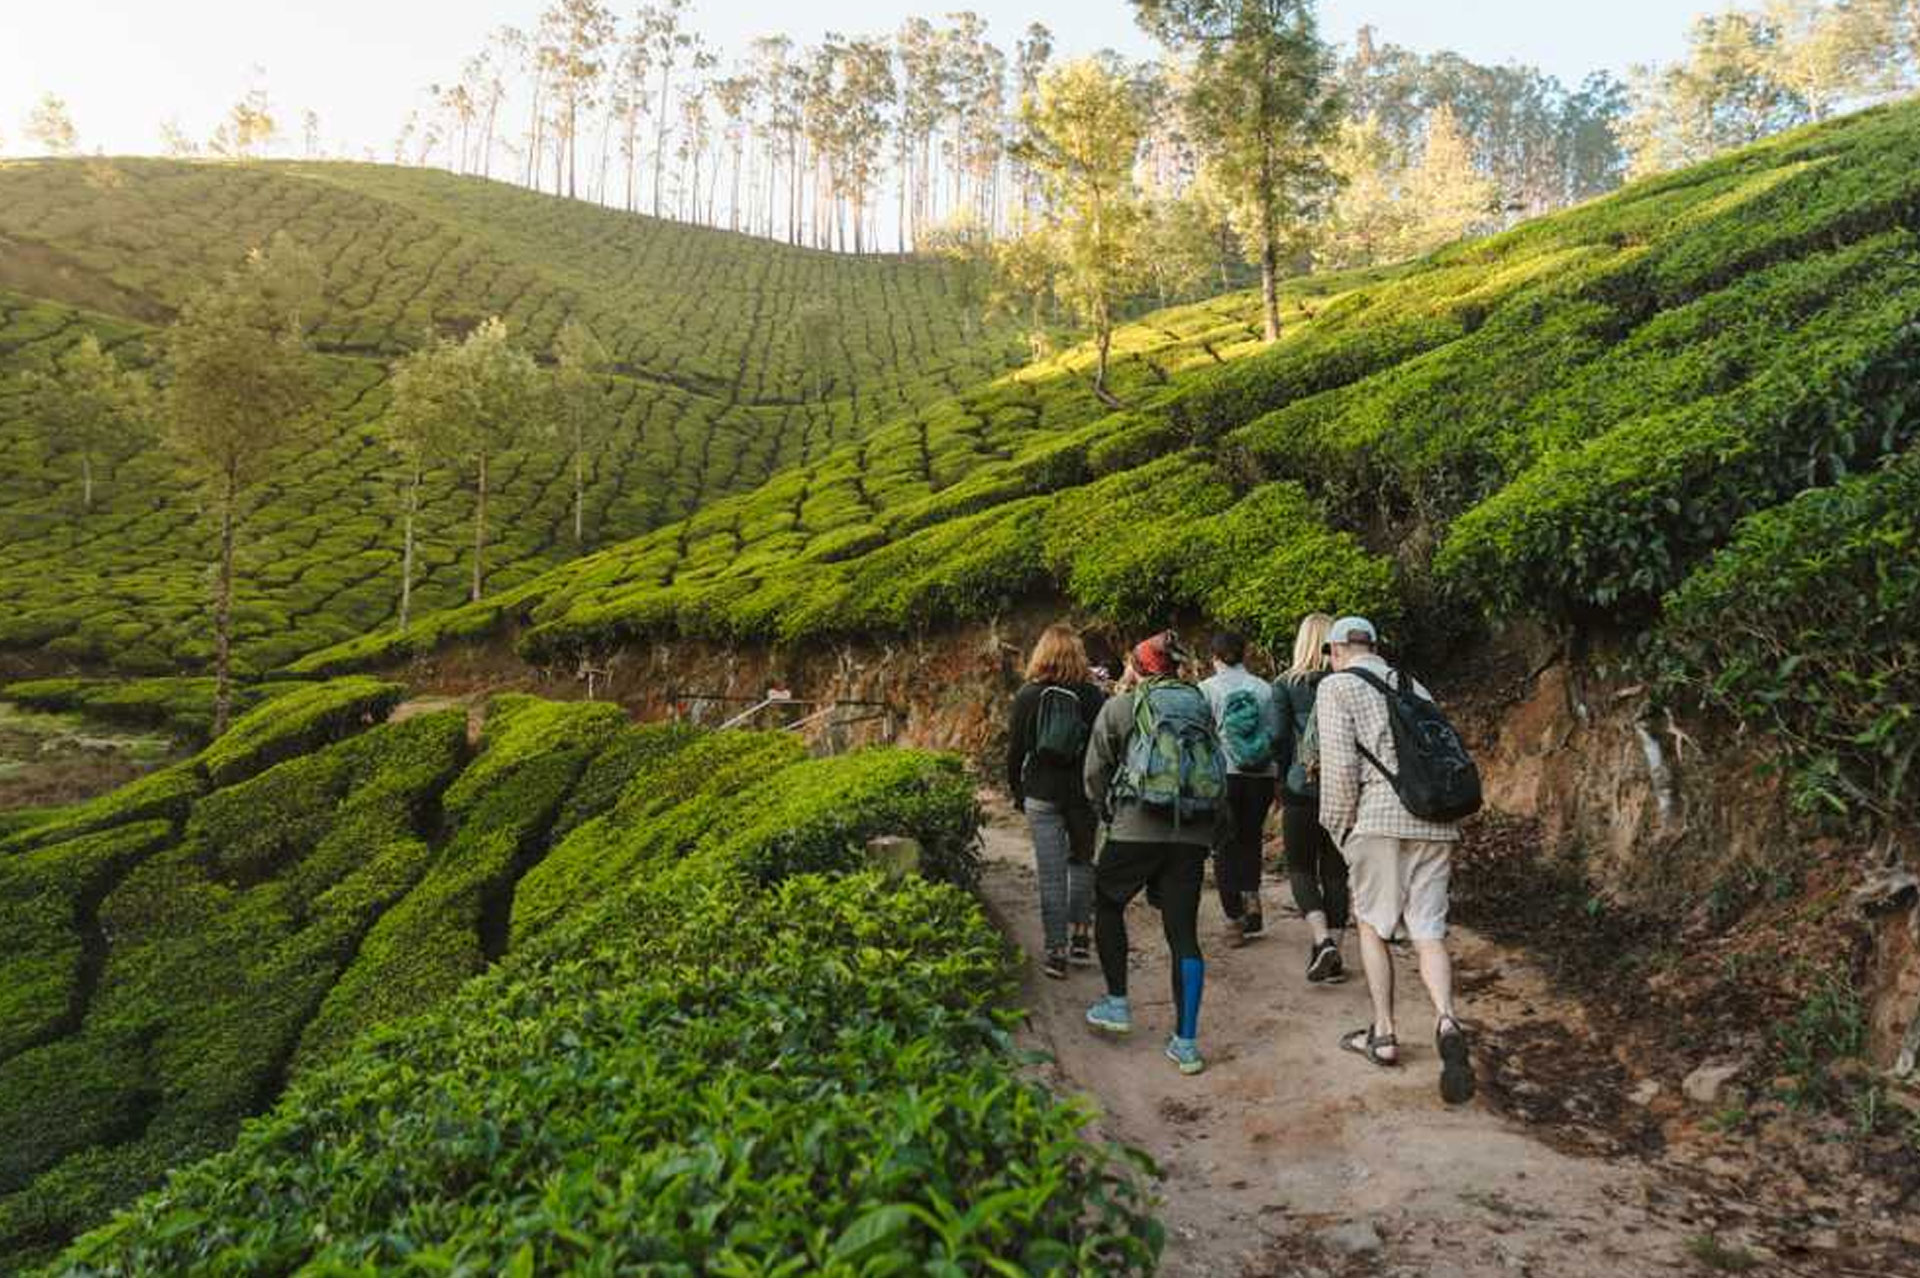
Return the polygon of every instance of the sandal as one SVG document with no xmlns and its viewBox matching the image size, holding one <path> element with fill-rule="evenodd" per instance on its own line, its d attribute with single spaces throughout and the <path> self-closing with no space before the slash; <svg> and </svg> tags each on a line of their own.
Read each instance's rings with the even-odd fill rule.
<svg viewBox="0 0 1920 1278">
<path fill-rule="evenodd" d="M 1442 1061 L 1440 1088 L 1443 1101 L 1451 1105 L 1463 1104 L 1473 1097 L 1476 1085 L 1467 1036 L 1457 1019 L 1448 1016 L 1439 1021 L 1436 1028 L 1436 1045 Z"/>
<path fill-rule="evenodd" d="M 1377 1035 L 1370 1024 L 1367 1028 L 1353 1030 L 1343 1035 L 1339 1041 L 1342 1049 L 1363 1056 L 1376 1066 L 1383 1068 L 1397 1068 L 1400 1064 L 1397 1054 L 1398 1043 L 1396 1035 Z M 1393 1056 L 1383 1055 L 1383 1051 L 1393 1051 Z"/>
</svg>

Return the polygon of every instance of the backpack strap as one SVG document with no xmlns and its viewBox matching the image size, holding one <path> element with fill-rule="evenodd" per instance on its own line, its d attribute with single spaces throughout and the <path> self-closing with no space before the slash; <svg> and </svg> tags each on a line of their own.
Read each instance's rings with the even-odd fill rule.
<svg viewBox="0 0 1920 1278">
<path fill-rule="evenodd" d="M 1397 689 L 1391 686 L 1382 678 L 1370 671 L 1358 668 L 1354 668 L 1335 673 L 1353 675 L 1376 689 L 1389 699 L 1404 694 L 1404 687 Z M 1392 785 L 1397 787 L 1399 783 L 1398 775 L 1391 771 L 1356 738 L 1355 747 L 1359 754 L 1378 771 Z M 1404 679 L 1397 670 L 1391 671 L 1404 685 Z"/>
</svg>

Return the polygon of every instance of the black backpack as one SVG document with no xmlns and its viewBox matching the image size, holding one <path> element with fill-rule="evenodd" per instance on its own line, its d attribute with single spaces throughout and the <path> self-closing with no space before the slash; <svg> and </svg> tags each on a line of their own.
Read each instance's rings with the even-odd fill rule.
<svg viewBox="0 0 1920 1278">
<path fill-rule="evenodd" d="M 1483 802 L 1480 774 L 1458 733 L 1433 701 L 1419 695 L 1408 678 L 1396 670 L 1394 686 L 1369 671 L 1355 668 L 1344 672 L 1361 678 L 1386 696 L 1393 743 L 1400 769 L 1395 775 L 1361 745 L 1358 750 L 1388 780 L 1406 810 L 1419 819 L 1440 823 L 1458 822 L 1480 810 Z"/>
<path fill-rule="evenodd" d="M 1035 714 L 1029 758 L 1054 767 L 1077 767 L 1084 755 L 1089 735 L 1080 698 L 1071 688 L 1052 684 L 1042 687 Z"/>
</svg>

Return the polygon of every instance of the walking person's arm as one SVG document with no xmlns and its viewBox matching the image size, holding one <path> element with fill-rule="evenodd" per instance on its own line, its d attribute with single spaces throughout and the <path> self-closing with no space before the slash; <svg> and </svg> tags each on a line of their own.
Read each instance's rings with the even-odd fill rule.
<svg viewBox="0 0 1920 1278">
<path fill-rule="evenodd" d="M 1092 730 L 1083 771 L 1083 782 L 1086 795 L 1097 813 L 1104 813 L 1108 789 L 1115 768 L 1123 752 L 1132 700 L 1132 695 L 1122 694 L 1109 698 L 1102 707 Z"/>
<path fill-rule="evenodd" d="M 1036 698 L 1029 695 L 1030 684 L 1022 687 L 1013 700 L 1010 718 L 1006 764 L 1007 789 L 1017 808 L 1023 798 L 1022 789 L 1025 758 L 1028 752 Z"/>
<path fill-rule="evenodd" d="M 1322 682 L 1316 697 L 1315 710 L 1319 755 L 1320 823 L 1339 846 L 1355 821 L 1359 798 L 1362 761 L 1357 750 L 1357 726 L 1351 702 L 1345 695 L 1347 685 L 1357 681 L 1328 679 Z"/>
</svg>

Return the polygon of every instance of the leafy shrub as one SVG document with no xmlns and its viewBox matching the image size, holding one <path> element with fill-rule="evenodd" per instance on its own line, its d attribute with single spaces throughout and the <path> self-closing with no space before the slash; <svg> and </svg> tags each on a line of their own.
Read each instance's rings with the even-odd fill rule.
<svg viewBox="0 0 1920 1278">
<path fill-rule="evenodd" d="M 64 810 L 0 840 L 0 861 L 9 853 L 26 851 L 117 826 L 158 819 L 177 820 L 185 816 L 193 800 L 206 789 L 198 764 L 190 761 L 153 772 L 108 794 Z"/>
<path fill-rule="evenodd" d="M 1578 615 L 1604 609 L 1649 609 L 1702 555 L 1724 542 L 1739 520 L 1831 475 L 1841 474 L 1900 446 L 1912 433 L 1920 326 L 1911 321 L 1913 296 L 1898 292 L 1875 308 L 1802 331 L 1797 361 L 1773 368 L 1737 391 L 1615 429 L 1583 447 L 1552 454 L 1455 524 L 1435 563 L 1439 570 L 1465 590 L 1504 610 Z"/>
<path fill-rule="evenodd" d="M 76 902 L 64 943 L 47 919 L 32 947 L 0 956 L 0 987 L 44 971 L 47 956 L 105 942 L 91 976 L 75 975 L 57 1024 L 45 1024 L 46 997 L 10 1009 L 0 1035 L 27 1033 L 34 1045 L 0 1063 L 0 1127 L 12 1152 L 0 1194 L 0 1251 L 69 1234 L 148 1185 L 169 1165 L 217 1149 L 279 1089 L 302 1030 L 376 918 L 425 868 L 431 850 L 412 826 L 457 765 L 464 742 L 464 715 L 451 711 L 385 726 L 272 768 L 233 791 L 219 791 L 196 807 L 182 838 L 160 823 L 132 826 L 3 861 L 52 874 L 38 900 Z M 70 1079 L 57 1106 L 48 1104 L 51 1078 Z M 286 825 L 277 832 L 258 827 L 265 814 Z M 98 934 L 90 939 L 72 921 L 81 915 Z"/>
<path fill-rule="evenodd" d="M 235 1274 L 393 1266 L 430 1251 L 491 1271 L 649 1267 L 755 1271 L 780 1261 L 828 1274 L 900 1272 L 944 1265 L 965 1273 L 1011 1263 L 1025 1271 L 1144 1273 L 1159 1245 L 1131 1171 L 1080 1140 L 1083 1113 L 1005 1075 L 991 1003 L 1008 988 L 999 941 L 973 902 L 953 889 L 919 882 L 889 887 L 870 874 L 837 881 L 803 877 L 764 893 L 682 889 L 649 916 L 654 927 L 606 932 L 592 959 L 516 965 L 473 986 L 445 1011 L 375 1040 L 334 1068 L 306 1079 L 230 1152 L 175 1176 L 167 1190 L 79 1243 L 55 1272 L 217 1269 Z"/>
<path fill-rule="evenodd" d="M 1909 821 L 1920 809 L 1913 773 L 1920 736 L 1920 456 L 1911 451 L 1885 469 L 1813 491 L 1741 522 L 1730 545 L 1692 575 L 1667 600 L 1656 653 L 1667 696 L 1695 701 L 1766 730 L 1783 745 L 1793 766 L 1794 794 L 1804 809 Z"/>
<path fill-rule="evenodd" d="M 356 677 L 308 686 L 288 693 L 237 719 L 197 760 L 214 787 L 228 786 L 273 764 L 354 733 L 383 720 L 404 695 L 404 686 Z"/>
</svg>

